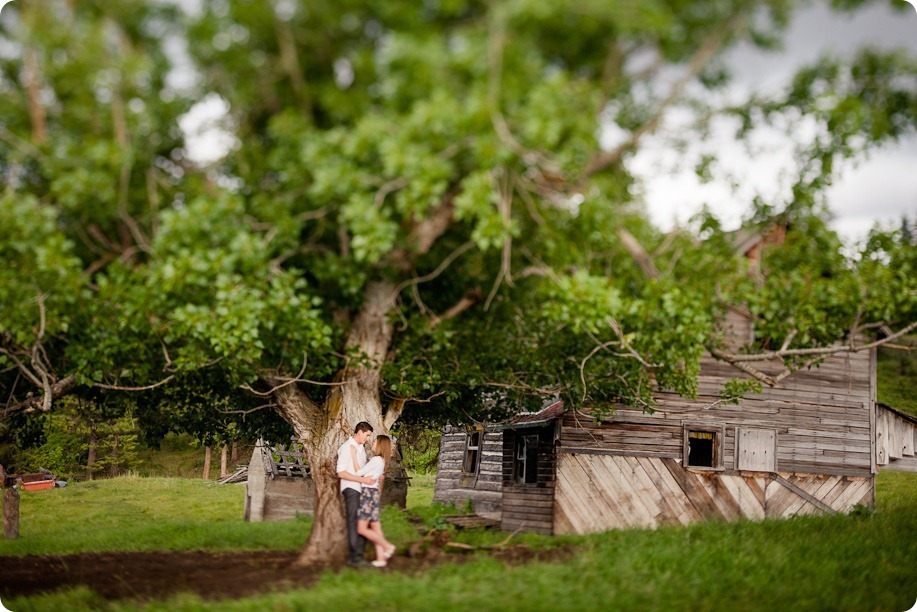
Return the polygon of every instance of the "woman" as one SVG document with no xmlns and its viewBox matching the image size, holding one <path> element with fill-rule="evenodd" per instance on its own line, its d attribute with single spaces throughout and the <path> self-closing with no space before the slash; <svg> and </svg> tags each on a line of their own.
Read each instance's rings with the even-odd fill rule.
<svg viewBox="0 0 917 612">
<path fill-rule="evenodd" d="M 389 558 L 394 554 L 396 547 L 386 540 L 381 528 L 380 517 L 381 495 L 379 484 L 379 478 L 384 474 L 392 454 L 392 441 L 388 436 L 380 435 L 375 438 L 372 448 L 374 456 L 358 471 L 357 476 L 375 478 L 374 484 L 363 484 L 358 512 L 357 530 L 359 534 L 375 544 L 376 559 L 371 563 L 376 567 L 385 567 Z"/>
</svg>

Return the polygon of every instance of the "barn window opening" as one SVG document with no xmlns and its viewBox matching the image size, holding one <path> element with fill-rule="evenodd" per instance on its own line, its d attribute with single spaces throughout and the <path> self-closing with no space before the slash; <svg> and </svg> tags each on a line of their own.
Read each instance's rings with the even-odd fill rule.
<svg viewBox="0 0 917 612">
<path fill-rule="evenodd" d="M 478 467 L 480 452 L 480 442 L 481 432 L 475 431 L 467 434 L 466 439 L 466 448 L 463 463 L 463 472 L 470 473 L 476 473 Z"/>
<path fill-rule="evenodd" d="M 516 445 L 514 479 L 516 483 L 525 484 L 537 483 L 537 475 L 538 435 L 522 435 L 517 437 L 516 441 Z"/>
<path fill-rule="evenodd" d="M 694 467 L 715 467 L 715 452 L 714 443 L 715 434 L 712 432 L 690 431 L 688 437 L 689 450 L 688 457 L 688 465 Z"/>
<path fill-rule="evenodd" d="M 720 470 L 724 469 L 723 460 L 724 426 L 717 424 L 685 424 L 684 433 L 683 466 L 690 468 L 696 468 L 714 470 Z"/>
</svg>

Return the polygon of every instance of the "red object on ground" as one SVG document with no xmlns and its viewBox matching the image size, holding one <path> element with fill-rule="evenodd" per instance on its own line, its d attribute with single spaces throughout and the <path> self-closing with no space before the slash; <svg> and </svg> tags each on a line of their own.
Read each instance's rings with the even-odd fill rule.
<svg viewBox="0 0 917 612">
<path fill-rule="evenodd" d="M 42 474 L 30 474 L 21 476 L 21 486 L 26 490 L 31 491 L 47 489 L 53 488 L 55 484 L 55 478 L 49 478 Z"/>
</svg>

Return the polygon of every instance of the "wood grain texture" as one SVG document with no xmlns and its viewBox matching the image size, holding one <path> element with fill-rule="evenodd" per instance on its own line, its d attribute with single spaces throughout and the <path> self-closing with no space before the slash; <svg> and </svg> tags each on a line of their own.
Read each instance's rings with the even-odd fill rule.
<svg viewBox="0 0 917 612">
<path fill-rule="evenodd" d="M 686 524 L 706 520 L 723 520 L 784 518 L 800 514 L 831 512 L 848 512 L 858 504 L 871 507 L 874 499 L 874 481 L 872 477 L 859 477 L 782 473 L 743 472 L 725 473 L 684 469 L 677 460 L 654 457 L 631 457 L 563 452 L 558 454 L 556 486 L 554 493 L 554 534 L 587 533 L 619 528 L 645 527 L 673 524 Z"/>
<path fill-rule="evenodd" d="M 476 512 L 497 516 L 502 510 L 503 446 L 502 435 L 497 432 L 484 431 L 480 440 L 477 470 L 473 473 L 464 472 L 463 467 L 466 444 L 466 430 L 459 428 L 448 428 L 441 437 L 437 476 L 435 481 L 433 501 L 437 503 L 452 504 L 460 508 L 470 501 Z"/>
<path fill-rule="evenodd" d="M 876 468 L 893 471 L 917 471 L 917 457 L 915 457 L 915 446 L 917 446 L 917 420 L 912 419 L 906 415 L 896 412 L 883 406 L 877 406 L 875 421 L 875 436 L 876 442 L 874 459 Z"/>
<path fill-rule="evenodd" d="M 613 416 L 597 424 L 588 414 L 569 412 L 563 416 L 560 444 L 562 449 L 569 452 L 678 459 L 682 454 L 683 422 L 723 425 L 723 468 L 727 470 L 757 469 L 769 472 L 776 469 L 792 472 L 867 476 L 874 473 L 873 441 L 882 433 L 885 454 L 878 456 L 880 465 L 888 465 L 890 448 L 913 453 L 914 435 L 887 425 L 883 434 L 881 417 L 877 425 L 873 409 L 873 358 L 869 350 L 860 353 L 828 357 L 820 367 L 794 373 L 774 388 L 765 387 L 760 394 L 749 394 L 736 405 L 723 405 L 718 394 L 728 379 L 745 376 L 729 365 L 709 357 L 702 358 L 697 399 L 688 399 L 663 390 L 655 393 L 660 411 L 648 414 L 621 406 Z M 781 363 L 755 362 L 755 367 L 776 374 L 784 367 Z M 760 432 L 746 435 L 744 450 L 740 432 L 750 430 Z M 772 430 L 775 440 L 771 446 L 770 434 L 764 435 L 761 430 Z"/>
</svg>

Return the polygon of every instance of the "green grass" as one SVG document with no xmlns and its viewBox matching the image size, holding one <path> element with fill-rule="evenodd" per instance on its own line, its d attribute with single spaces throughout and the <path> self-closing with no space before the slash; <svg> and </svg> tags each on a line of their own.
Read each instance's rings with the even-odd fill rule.
<svg viewBox="0 0 917 612">
<path fill-rule="evenodd" d="M 53 554 L 116 550 L 132 551 L 204 549 L 211 550 L 298 549 L 306 539 L 312 520 L 305 518 L 289 523 L 246 523 L 242 518 L 244 503 L 244 485 L 221 485 L 196 479 L 127 477 L 72 483 L 64 488 L 20 493 L 20 540 L 0 540 L 0 555 Z"/>
<path fill-rule="evenodd" d="M 555 561 L 507 566 L 482 553 L 461 564 L 441 564 L 419 575 L 346 571 L 324 575 L 312 589 L 273 593 L 236 601 L 206 602 L 186 593 L 146 605 L 148 610 L 352 610 L 355 602 L 383 610 L 578 610 L 583 609 L 658 610 L 710 610 L 728 607 L 745 610 L 908 610 L 917 598 L 917 474 L 881 472 L 877 479 L 877 511 L 844 516 L 815 516 L 776 521 L 699 524 L 685 528 L 669 527 L 653 530 L 626 530 L 574 537 L 519 535 L 511 540 L 537 549 L 565 546 L 570 550 Z M 219 487 L 198 481 L 124 478 L 23 496 L 23 537 L 20 543 L 2 543 L 0 553 L 33 552 L 71 552 L 75 550 L 148 550 L 166 542 L 168 548 L 296 549 L 305 541 L 309 522 L 248 524 L 241 521 L 241 488 Z M 139 604 L 128 602 L 106 603 L 84 588 L 50 595 L 21 598 L 3 603 L 13 611 L 85 609 L 136 610 Z M 401 546 L 419 536 L 403 511 L 388 507 L 382 517 L 388 535 Z M 455 539 L 471 543 L 495 543 L 509 534 L 479 530 L 456 531 Z M 416 506 L 431 520 L 454 509 L 443 506 Z M 98 514 L 110 504 L 124 505 L 107 518 Z M 432 482 L 414 482 L 417 489 L 432 488 Z M 416 489 L 411 496 L 433 494 Z M 222 532 L 230 541 L 218 541 Z"/>
<path fill-rule="evenodd" d="M 408 488 L 406 505 L 409 510 L 425 506 L 429 506 L 432 504 L 436 474 L 434 473 L 424 473 L 422 474 L 411 474 L 410 486 Z"/>
<path fill-rule="evenodd" d="M 902 345 L 911 346 L 916 350 L 907 351 L 880 347 L 877 361 L 878 401 L 913 415 L 917 416 L 917 338 L 909 336 L 902 341 Z"/>
</svg>

